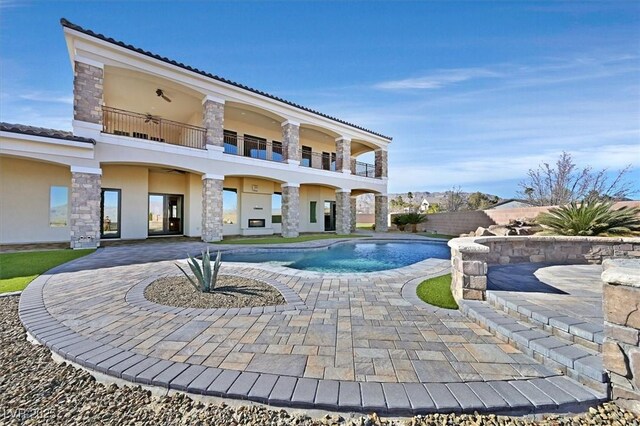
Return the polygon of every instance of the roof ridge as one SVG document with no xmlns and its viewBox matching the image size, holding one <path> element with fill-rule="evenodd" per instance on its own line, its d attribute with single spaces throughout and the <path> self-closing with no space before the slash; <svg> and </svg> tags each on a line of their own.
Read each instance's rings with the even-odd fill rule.
<svg viewBox="0 0 640 426">
<path fill-rule="evenodd" d="M 62 26 L 119 46 L 145 55 L 161 61 L 227 84 L 252 92 L 283 103 L 288 105 L 354 128 L 391 141 L 392 137 L 376 132 L 354 124 L 320 112 L 293 102 L 242 84 L 213 74 L 154 53 L 134 46 L 82 27 L 69 21 L 61 17 L 60 22 Z"/>
</svg>

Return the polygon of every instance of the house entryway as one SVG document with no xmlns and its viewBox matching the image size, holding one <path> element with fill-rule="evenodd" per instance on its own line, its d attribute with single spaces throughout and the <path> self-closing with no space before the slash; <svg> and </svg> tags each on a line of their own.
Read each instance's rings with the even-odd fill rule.
<svg viewBox="0 0 640 426">
<path fill-rule="evenodd" d="M 336 231 L 336 201 L 324 201 L 324 231 Z"/>
<path fill-rule="evenodd" d="M 101 239 L 116 238 L 120 238 L 121 234 L 121 189 L 110 189 L 104 188 L 101 192 L 101 200 L 100 204 L 101 210 Z"/>
<path fill-rule="evenodd" d="M 148 229 L 149 236 L 156 235 L 178 235 L 183 233 L 183 196 L 171 194 L 149 194 Z"/>
</svg>

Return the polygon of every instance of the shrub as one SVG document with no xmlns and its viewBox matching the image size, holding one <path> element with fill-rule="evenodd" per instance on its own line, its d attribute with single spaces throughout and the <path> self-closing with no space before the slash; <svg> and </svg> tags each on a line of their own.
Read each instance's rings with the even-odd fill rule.
<svg viewBox="0 0 640 426">
<path fill-rule="evenodd" d="M 218 251 L 213 267 L 211 267 L 211 261 L 208 247 L 205 251 L 202 252 L 202 267 L 196 258 L 188 254 L 189 261 L 187 262 L 197 281 L 194 281 L 180 265 L 176 264 L 176 266 L 180 269 L 197 291 L 208 293 L 215 291 L 215 286 L 221 263 L 221 252 Z"/>
<path fill-rule="evenodd" d="M 574 202 L 557 208 L 552 208 L 549 212 L 540 214 L 536 221 L 549 231 L 558 235 L 577 236 L 620 235 L 636 235 L 640 233 L 640 208 L 627 206 L 614 210 L 612 202 L 591 201 L 579 204 Z"/>
<path fill-rule="evenodd" d="M 397 226 L 399 230 L 403 231 L 407 225 L 413 225 L 412 231 L 416 233 L 416 225 L 428 221 L 427 215 L 411 212 L 412 213 L 407 213 L 395 215 L 392 219 L 392 223 Z"/>
</svg>

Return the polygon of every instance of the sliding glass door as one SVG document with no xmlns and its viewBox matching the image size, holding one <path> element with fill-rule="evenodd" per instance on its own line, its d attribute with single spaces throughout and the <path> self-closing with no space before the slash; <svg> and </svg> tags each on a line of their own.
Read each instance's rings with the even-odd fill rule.
<svg viewBox="0 0 640 426">
<path fill-rule="evenodd" d="M 159 194 L 149 194 L 149 202 L 148 231 L 149 235 L 158 235 L 179 234 L 183 233 L 183 195 Z"/>
<path fill-rule="evenodd" d="M 105 239 L 110 238 L 120 238 L 121 234 L 121 211 L 120 207 L 121 193 L 121 189 L 108 189 L 104 188 L 101 193 L 101 238 Z"/>
</svg>

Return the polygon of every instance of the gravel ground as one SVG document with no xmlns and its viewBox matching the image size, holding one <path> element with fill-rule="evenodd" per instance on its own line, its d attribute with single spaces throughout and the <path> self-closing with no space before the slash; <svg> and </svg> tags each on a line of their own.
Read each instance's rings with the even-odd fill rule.
<svg viewBox="0 0 640 426">
<path fill-rule="evenodd" d="M 347 419 L 337 415 L 314 418 L 282 410 L 270 409 L 260 406 L 235 406 L 211 404 L 194 401 L 181 394 L 162 397 L 156 397 L 139 387 L 119 387 L 115 385 L 106 386 L 95 381 L 91 375 L 66 364 L 57 364 L 51 360 L 50 352 L 41 346 L 34 346 L 26 341 L 24 330 L 19 321 L 17 313 L 18 297 L 0 298 L 0 316 L 2 323 L 0 330 L 0 425 L 193 425 L 238 426 L 242 425 L 263 426 L 307 425 L 311 426 L 330 425 L 367 426 L 474 425 L 640 425 L 640 417 L 635 417 L 611 403 L 592 409 L 586 414 L 573 417 L 552 416 L 540 421 L 528 419 L 488 415 L 438 415 L 420 416 L 409 419 L 380 419 L 375 414 Z"/>
<path fill-rule="evenodd" d="M 192 284 L 183 276 L 163 277 L 150 284 L 145 290 L 144 294 L 147 299 L 153 302 L 171 306 L 193 308 L 236 308 L 280 305 L 285 303 L 285 299 L 277 289 L 263 282 L 247 278 L 229 275 L 220 275 L 216 284 L 214 293 L 203 293 L 195 290 Z"/>
</svg>

